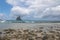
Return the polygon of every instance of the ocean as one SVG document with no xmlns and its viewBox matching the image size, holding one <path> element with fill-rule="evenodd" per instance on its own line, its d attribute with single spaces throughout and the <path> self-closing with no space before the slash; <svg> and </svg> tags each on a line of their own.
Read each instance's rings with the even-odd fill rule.
<svg viewBox="0 0 60 40">
<path fill-rule="evenodd" d="M 17 29 L 24 28 L 29 29 L 33 29 L 31 28 L 36 29 L 40 27 L 44 27 L 46 30 L 47 28 L 52 26 L 53 27 L 60 27 L 60 22 L 56 22 L 55 20 L 55 22 L 51 22 L 47 21 L 48 22 L 44 21 L 46 22 L 41 21 L 37 22 L 38 21 L 22 21 L 24 22 L 20 21 L 0 21 L 0 31 L 4 29 L 10 29 L 8 28 Z"/>
</svg>

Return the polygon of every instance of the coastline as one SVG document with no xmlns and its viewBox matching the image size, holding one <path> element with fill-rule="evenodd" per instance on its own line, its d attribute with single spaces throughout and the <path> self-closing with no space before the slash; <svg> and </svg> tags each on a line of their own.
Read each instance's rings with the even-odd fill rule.
<svg viewBox="0 0 60 40">
<path fill-rule="evenodd" d="M 60 35 L 59 37 L 60 33 L 60 23 L 10 23 L 12 24 L 7 24 L 3 25 L 5 24 L 0 25 L 1 28 L 2 26 L 6 28 L 2 29 L 2 31 L 0 31 L 0 36 L 1 34 L 0 39 L 1 40 L 60 40 Z M 8 27 L 5 27 L 6 26 Z"/>
<path fill-rule="evenodd" d="M 0 25 L 0 29 L 6 29 L 11 28 L 15 29 L 24 28 L 32 29 L 42 27 L 47 28 L 48 27 L 52 27 L 50 26 L 55 27 L 60 27 L 60 23 L 1 23 Z"/>
</svg>

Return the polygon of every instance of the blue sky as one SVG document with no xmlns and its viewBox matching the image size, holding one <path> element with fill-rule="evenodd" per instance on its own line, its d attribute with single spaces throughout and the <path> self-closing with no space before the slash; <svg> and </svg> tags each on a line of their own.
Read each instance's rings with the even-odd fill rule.
<svg viewBox="0 0 60 40">
<path fill-rule="evenodd" d="M 12 6 L 5 2 L 7 1 L 4 0 L 0 0 L 0 13 L 5 13 L 3 14 L 9 15 L 10 11 L 12 7 Z"/>
<path fill-rule="evenodd" d="M 14 18 L 14 21 L 17 16 L 21 16 L 22 19 L 27 20 L 60 20 L 60 0 L 0 0 L 0 19 L 11 20 L 13 20 Z"/>
<path fill-rule="evenodd" d="M 7 16 L 8 17 L 9 13 L 10 15 L 10 11 L 12 7 L 12 6 L 7 3 L 6 4 L 6 0 L 0 0 L 0 14 L 3 14 Z M 5 19 L 4 17 L 3 19 Z M 7 19 L 8 18 L 6 18 L 6 19 Z"/>
</svg>

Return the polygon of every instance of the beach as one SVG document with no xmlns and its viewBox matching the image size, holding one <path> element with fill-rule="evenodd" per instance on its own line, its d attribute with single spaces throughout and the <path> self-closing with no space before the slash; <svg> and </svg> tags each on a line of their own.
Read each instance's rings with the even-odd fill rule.
<svg viewBox="0 0 60 40">
<path fill-rule="evenodd" d="M 1 24 L 0 25 L 0 40 L 60 40 L 60 23 L 3 23 Z M 3 35 L 3 36 L 2 37 L 2 35 Z"/>
</svg>

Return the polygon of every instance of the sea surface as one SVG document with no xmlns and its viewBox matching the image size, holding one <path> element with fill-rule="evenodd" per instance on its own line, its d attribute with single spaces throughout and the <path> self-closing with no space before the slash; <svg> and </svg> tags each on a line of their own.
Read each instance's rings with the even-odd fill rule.
<svg viewBox="0 0 60 40">
<path fill-rule="evenodd" d="M 23 22 L 19 21 L 0 21 L 0 31 L 4 29 L 12 28 L 13 29 L 18 29 L 22 28 L 26 29 L 24 28 L 29 29 L 33 29 L 31 28 L 36 29 L 38 29 L 40 27 L 44 27 L 46 29 L 49 27 L 54 27 L 54 28 L 58 27 L 59 29 L 60 25 L 60 22 L 39 22 L 35 21 L 37 22 L 31 21 L 27 21 Z"/>
</svg>

